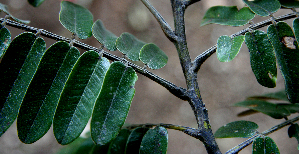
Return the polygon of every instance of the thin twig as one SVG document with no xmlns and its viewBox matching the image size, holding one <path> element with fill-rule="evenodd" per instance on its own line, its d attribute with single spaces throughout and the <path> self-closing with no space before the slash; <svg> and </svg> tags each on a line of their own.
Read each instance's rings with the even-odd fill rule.
<svg viewBox="0 0 299 154">
<path fill-rule="evenodd" d="M 179 87 L 174 84 L 147 70 L 141 67 L 126 60 L 125 60 L 128 65 L 132 67 L 135 71 L 145 76 L 159 84 L 166 88 L 169 91 L 174 95 L 183 100 L 187 100 L 186 91 L 186 89 Z M 59 35 L 52 33 L 48 31 L 29 26 L 24 24 L 13 21 L 8 19 L 0 18 L 0 22 L 6 21 L 5 25 L 6 25 L 20 29 L 30 32 L 36 33 L 36 32 L 40 31 L 41 35 L 58 41 L 62 41 L 71 42 L 70 38 L 63 37 Z M 99 49 L 95 47 L 88 45 L 77 40 L 73 40 L 73 45 L 84 50 L 91 50 L 98 51 Z M 124 59 L 107 52 L 102 49 L 100 52 L 103 53 L 103 56 L 110 60 L 115 61 L 124 61 Z"/>
<path fill-rule="evenodd" d="M 156 19 L 160 25 L 162 30 L 163 30 L 163 31 L 167 38 L 169 38 L 169 40 L 173 42 L 173 41 L 177 40 L 177 38 L 170 26 L 160 14 L 149 2 L 148 0 L 141 0 L 145 6 L 146 6 Z"/>
<path fill-rule="evenodd" d="M 242 143 L 227 151 L 226 154 L 233 154 L 237 153 L 249 145 L 257 138 L 263 135 L 265 135 L 265 136 L 270 134 L 278 130 L 299 120 L 299 116 L 296 117 L 290 120 L 288 120 L 269 129 L 259 134 L 257 134 L 243 142 Z"/>
<path fill-rule="evenodd" d="M 217 46 L 215 44 L 214 46 L 197 56 L 193 62 L 193 68 L 194 72 L 198 72 L 198 71 L 203 63 L 204 63 L 204 61 L 208 59 L 211 55 L 215 53 L 216 51 Z M 272 20 L 271 18 L 267 20 L 266 20 L 250 26 L 249 27 L 238 32 L 230 36 L 232 37 L 239 36 L 239 35 L 243 35 L 251 30 L 255 30 L 269 25 L 272 24 Z M 283 21 L 289 19 L 296 18 L 296 13 L 288 13 L 290 14 L 283 15 L 276 18 L 275 17 L 275 21 Z"/>
<path fill-rule="evenodd" d="M 129 129 L 131 130 L 136 128 L 138 127 L 147 128 L 151 128 L 157 126 L 162 126 L 166 128 L 175 130 L 184 131 L 188 129 L 191 129 L 196 130 L 196 129 L 184 126 L 171 124 L 166 124 L 162 123 L 156 124 L 147 123 L 145 124 L 135 124 L 124 127 L 124 128 Z"/>
</svg>

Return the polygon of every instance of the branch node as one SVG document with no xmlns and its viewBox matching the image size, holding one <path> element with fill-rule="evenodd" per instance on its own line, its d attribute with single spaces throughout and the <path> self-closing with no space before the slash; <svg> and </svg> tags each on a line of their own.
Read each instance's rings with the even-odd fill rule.
<svg viewBox="0 0 299 154">
<path fill-rule="evenodd" d="M 35 35 L 37 36 L 35 37 L 39 37 L 43 30 L 44 29 L 38 29 Z"/>
</svg>

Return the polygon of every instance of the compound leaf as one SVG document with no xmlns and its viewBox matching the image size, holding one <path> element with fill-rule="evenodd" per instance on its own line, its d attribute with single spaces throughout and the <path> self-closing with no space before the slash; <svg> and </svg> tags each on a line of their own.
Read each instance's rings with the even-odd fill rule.
<svg viewBox="0 0 299 154">
<path fill-rule="evenodd" d="M 247 138 L 253 136 L 256 132 L 258 128 L 258 126 L 256 123 L 249 121 L 236 121 L 229 123 L 219 128 L 215 133 L 215 137 L 218 138 L 232 138 L 236 137 L 241 138 Z"/>
<path fill-rule="evenodd" d="M 117 39 L 116 43 L 117 49 L 128 57 L 130 60 L 135 61 L 139 61 L 139 55 L 142 48 L 146 43 L 143 42 L 137 39 L 136 37 L 129 33 L 124 33 Z"/>
<path fill-rule="evenodd" d="M 238 54 L 243 43 L 245 39 L 246 38 L 242 35 L 243 36 L 237 36 L 233 38 L 232 38 L 228 36 L 220 36 L 217 41 L 217 57 L 220 62 L 228 62 L 234 59 L 237 54 Z"/>
<path fill-rule="evenodd" d="M 106 29 L 101 21 L 102 20 L 98 20 L 93 24 L 92 31 L 93 35 L 100 43 L 104 45 L 104 47 L 111 51 L 115 51 L 116 49 L 116 41 L 118 37 L 111 32 Z"/>
<path fill-rule="evenodd" d="M 278 0 L 252 0 L 243 0 L 244 3 L 247 4 L 252 11 L 260 16 L 268 16 L 273 13 L 274 13 L 279 10 L 281 6 Z"/>
<path fill-rule="evenodd" d="M 267 136 L 263 138 L 261 137 L 256 138 L 253 142 L 252 154 L 280 154 L 279 150 L 276 144 L 275 143 L 270 137 Z"/>
<path fill-rule="evenodd" d="M 34 34 L 30 33 L 22 33 L 13 40 L 2 59 L 0 66 L 0 110 L 0 136 L 7 130 L 17 117 L 20 107 L 28 87 L 36 71 L 42 57 L 46 49 L 45 41 L 41 38 L 37 38 Z"/>
<path fill-rule="evenodd" d="M 92 138 L 97 144 L 104 145 L 106 144 L 116 137 L 124 123 L 128 114 L 133 97 L 135 93 L 134 85 L 137 80 L 137 75 L 133 68 L 125 66 L 122 62 L 115 62 L 111 64 L 111 65 L 105 77 L 102 89 L 98 98 L 95 105 L 94 110 L 92 117 L 91 124 L 91 134 Z"/>
<path fill-rule="evenodd" d="M 149 44 L 144 45 L 140 52 L 140 60 L 150 68 L 153 69 L 159 69 L 163 67 L 167 64 L 168 58 L 166 54 L 158 47 L 154 44 L 151 43 Z"/>
<path fill-rule="evenodd" d="M 29 144 L 34 142 L 41 138 L 49 129 L 52 123 L 54 116 L 55 111 L 62 91 L 66 81 L 70 73 L 80 54 L 78 50 L 74 47 L 70 48 L 69 44 L 65 42 L 57 42 L 48 49 L 44 55 L 27 91 L 20 109 L 17 121 L 17 126 L 19 139 L 23 142 Z"/>
<path fill-rule="evenodd" d="M 81 39 L 86 39 L 92 36 L 93 16 L 89 10 L 79 5 L 75 4 L 71 2 L 66 1 L 62 1 L 61 3 L 61 7 L 59 15 L 59 20 L 63 26 L 71 32 L 75 34 Z"/>
<path fill-rule="evenodd" d="M 215 6 L 210 8 L 209 8 L 207 12 L 205 14 L 201 23 L 201 27 L 202 26 L 213 23 L 216 24 L 224 25 L 237 26 L 242 26 L 246 24 L 251 20 L 254 18 L 255 14 L 247 7 L 241 8 L 243 9 L 238 10 L 237 6 Z"/>
<path fill-rule="evenodd" d="M 6 27 L 2 26 L 2 28 L 0 25 L 0 59 L 1 59 L 7 48 L 11 42 L 11 36 L 10 32 Z"/>
<path fill-rule="evenodd" d="M 299 74 L 298 76 L 299 68 L 299 53 L 298 44 L 296 40 L 293 32 L 291 28 L 287 23 L 283 22 L 279 22 L 275 25 L 271 25 L 268 27 L 268 31 L 267 33 L 272 45 L 274 47 L 277 60 L 280 70 L 285 81 L 285 88 L 287 96 L 291 103 L 299 103 Z M 299 28 L 299 20 L 294 20 L 294 28 L 295 30 Z"/>
<path fill-rule="evenodd" d="M 239 102 L 233 105 L 236 106 L 241 107 L 245 107 L 259 112 L 263 113 L 272 117 L 272 118 L 279 119 L 283 118 L 290 115 L 290 111 L 285 108 L 281 105 L 271 103 L 266 101 L 258 100 L 244 100 L 246 101 Z"/>
<path fill-rule="evenodd" d="M 139 151 L 140 154 L 152 154 L 154 153 L 165 154 L 167 153 L 168 139 L 168 133 L 166 128 L 159 126 L 158 126 L 153 129 L 148 130 L 144 136 L 141 143 Z"/>
<path fill-rule="evenodd" d="M 262 85 L 266 87 L 272 88 L 276 86 L 277 74 L 276 59 L 274 50 L 271 43 L 270 42 L 266 33 L 262 31 L 257 30 L 251 33 L 249 32 L 248 31 L 245 35 L 245 42 L 250 52 L 250 59 L 252 71 L 253 71 L 258 82 Z"/>
<path fill-rule="evenodd" d="M 83 54 L 76 63 L 66 83 L 60 98 L 54 118 L 53 124 L 54 134 L 58 142 L 63 145 L 67 144 L 71 142 L 77 138 L 81 133 L 85 127 L 88 121 L 91 116 L 94 104 L 98 96 L 102 86 L 104 77 L 110 65 L 109 61 L 105 58 L 100 58 L 98 53 L 94 51 L 88 51 Z"/>
</svg>

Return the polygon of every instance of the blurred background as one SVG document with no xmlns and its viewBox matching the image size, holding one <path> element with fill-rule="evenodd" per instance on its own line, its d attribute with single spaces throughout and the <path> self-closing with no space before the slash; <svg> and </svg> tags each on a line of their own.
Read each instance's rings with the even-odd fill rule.
<svg viewBox="0 0 299 154">
<path fill-rule="evenodd" d="M 266 88 L 258 84 L 251 69 L 250 64 L 249 53 L 247 48 L 244 43 L 241 51 L 234 60 L 228 63 L 222 63 L 217 60 L 216 54 L 212 55 L 202 66 L 198 74 L 198 80 L 203 100 L 208 110 L 212 128 L 214 132 L 220 127 L 230 122 L 238 120 L 249 120 L 257 123 L 261 132 L 284 121 L 283 119 L 279 120 L 275 120 L 267 116 L 260 113 L 244 117 L 237 117 L 237 114 L 247 109 L 233 106 L 232 104 L 243 100 L 249 96 L 278 91 L 284 88 L 283 80 L 280 73 L 277 80 L 277 87 L 272 89 Z M 173 44 L 166 38 L 155 19 L 140 0 L 71 0 L 76 3 L 82 5 L 90 10 L 94 16 L 94 21 L 101 19 L 107 29 L 111 31 L 118 36 L 124 32 L 128 32 L 147 43 L 154 43 L 160 47 L 169 57 L 168 64 L 163 68 L 152 72 L 182 87 L 186 87 L 176 50 Z M 196 128 L 197 126 L 193 113 L 187 101 L 181 100 L 169 93 L 166 89 L 154 82 L 139 74 L 138 75 L 138 80 L 135 87 L 136 91 L 126 123 L 132 124 L 151 123 L 168 123 L 186 126 Z M 237 5 L 239 9 L 245 6 L 241 0 L 232 1 L 230 0 L 202 0 L 189 7 L 186 12 L 185 20 L 186 24 L 186 31 L 189 51 L 192 59 L 212 46 L 216 44 L 218 37 L 222 35 L 230 35 L 237 32 L 247 27 L 234 27 L 215 25 L 207 25 L 200 28 L 200 23 L 206 10 L 211 6 L 220 5 L 230 6 Z M 16 17 L 22 19 L 31 20 L 30 26 L 40 28 L 70 38 L 71 34 L 58 21 L 61 0 L 46 0 L 40 7 L 35 8 L 30 5 L 24 0 L 0 0 L 0 2 L 8 6 L 11 13 Z M 42 138 L 35 143 L 28 145 L 22 143 L 17 137 L 16 122 L 0 137 L 0 153 L 5 154 L 52 154 L 57 152 L 62 146 L 57 143 L 54 137 L 52 129 Z M 169 130 L 169 138 L 168 153 L 173 154 L 196 153 L 205 154 L 206 150 L 201 142 L 181 132 L 173 130 Z M 275 133 L 270 135 L 277 144 L 282 153 L 298 153 L 297 148 L 298 143 L 295 138 L 289 139 L 287 132 L 287 127 Z M 173 21 L 170 0 L 149 0 L 165 19 L 173 28 Z M 217 139 L 218 145 L 223 153 L 246 139 Z M 92 37 L 81 42 L 100 48 L 100 44 Z M 7 26 L 14 37 L 24 31 Z M 251 145 L 239 153 L 243 154 L 247 154 L 251 153 Z M 281 10 L 274 15 L 277 16 L 291 12 L 288 10 Z M 56 41 L 45 38 L 48 47 Z M 256 23 L 268 18 L 258 17 L 253 20 Z M 121 56 L 120 52 L 115 51 L 111 53 Z M 0 17 L 4 18 L 5 14 L 0 12 Z M 290 19 L 288 23 L 293 22 Z"/>
</svg>

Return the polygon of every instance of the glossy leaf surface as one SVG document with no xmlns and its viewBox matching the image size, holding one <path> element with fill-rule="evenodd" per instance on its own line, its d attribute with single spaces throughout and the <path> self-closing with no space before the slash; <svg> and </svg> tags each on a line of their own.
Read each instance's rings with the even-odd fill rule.
<svg viewBox="0 0 299 154">
<path fill-rule="evenodd" d="M 146 43 L 137 39 L 136 37 L 129 33 L 123 33 L 117 40 L 116 45 L 118 50 L 127 56 L 130 60 L 135 61 L 139 61 L 139 55 L 142 48 Z"/>
<path fill-rule="evenodd" d="M 296 124 L 291 124 L 291 125 L 288 129 L 288 134 L 290 138 L 295 137 L 296 138 L 298 143 L 299 143 L 299 126 L 296 122 Z M 299 144 L 297 148 L 299 151 Z"/>
<path fill-rule="evenodd" d="M 259 100 L 244 100 L 246 101 L 239 102 L 233 105 L 236 106 L 241 107 L 245 107 L 253 110 L 261 112 L 272 117 L 272 118 L 279 119 L 283 118 L 290 115 L 290 113 L 287 109 L 282 106 L 265 101 Z"/>
<path fill-rule="evenodd" d="M 37 7 L 41 5 L 45 0 L 28 0 L 28 1 L 32 6 Z"/>
<path fill-rule="evenodd" d="M 97 20 L 93 25 L 92 30 L 93 35 L 100 43 L 104 45 L 104 47 L 111 51 L 115 51 L 116 49 L 116 41 L 118 37 L 111 32 L 106 29 L 103 24 L 101 20 Z"/>
<path fill-rule="evenodd" d="M 23 142 L 29 144 L 34 142 L 41 138 L 49 129 L 52 123 L 54 116 L 55 111 L 62 91 L 66 81 L 70 73 L 80 54 L 78 50 L 74 47 L 70 48 L 69 44 L 65 42 L 57 42 L 48 49 L 44 55 L 27 91 L 20 109 L 17 121 L 17 126 L 19 139 Z"/>
<path fill-rule="evenodd" d="M 299 74 L 298 76 L 299 68 L 299 53 L 298 44 L 296 40 L 293 32 L 291 28 L 287 23 L 283 22 L 279 22 L 275 25 L 277 26 L 271 25 L 268 28 L 268 36 L 275 50 L 275 52 L 278 64 L 282 75 L 285 81 L 285 88 L 287 96 L 291 103 L 299 103 Z M 299 24 L 298 20 L 294 20 L 294 28 L 295 30 L 299 28 Z"/>
<path fill-rule="evenodd" d="M 95 105 L 92 117 L 91 124 L 91 131 L 92 139 L 98 144 L 102 145 L 106 144 L 116 137 L 124 123 L 128 114 L 133 97 L 135 93 L 134 85 L 137 80 L 137 75 L 133 68 L 125 66 L 122 62 L 115 62 L 111 64 L 111 65 L 105 77 L 102 89 L 98 98 Z"/>
<path fill-rule="evenodd" d="M 128 154 L 135 153 L 139 153 L 139 150 L 142 140 L 143 137 L 149 129 L 150 128 L 146 128 L 138 127 L 133 130 L 129 136 L 126 144 L 126 148 L 125 153 Z"/>
<path fill-rule="evenodd" d="M 158 47 L 154 44 L 150 43 L 151 44 L 147 44 L 144 46 L 143 47 L 140 52 L 140 60 L 150 68 L 153 69 L 159 69 L 163 67 L 167 64 L 168 60 L 168 56 Z"/>
<path fill-rule="evenodd" d="M 86 39 L 92 36 L 93 16 L 90 11 L 83 7 L 79 5 L 75 4 L 71 2 L 66 1 L 62 1 L 61 3 L 61 7 L 59 15 L 59 20 L 63 26 L 71 32 L 76 34 L 80 39 Z"/>
<path fill-rule="evenodd" d="M 270 137 L 266 136 L 267 137 L 261 138 L 262 137 L 257 138 L 253 141 L 252 154 L 280 154 L 279 150 L 276 144 L 275 143 Z"/>
<path fill-rule="evenodd" d="M 202 26 L 213 23 L 216 24 L 224 25 L 237 26 L 242 26 L 246 24 L 252 19 L 254 18 L 255 14 L 247 7 L 245 7 L 239 10 L 238 9 L 236 6 L 215 6 L 210 8 L 209 8 L 207 12 L 205 14 L 201 23 L 201 27 Z"/>
<path fill-rule="evenodd" d="M 217 57 L 220 62 L 228 62 L 234 59 L 237 54 L 238 54 L 243 43 L 245 39 L 245 37 L 243 36 L 237 36 L 233 38 L 232 38 L 228 36 L 220 36 L 217 41 Z"/>
<path fill-rule="evenodd" d="M 297 0 L 279 0 L 280 4 L 285 7 L 290 8 L 298 8 L 299 6 L 299 1 Z"/>
<path fill-rule="evenodd" d="M 236 137 L 241 138 L 246 138 L 250 137 L 255 134 L 258 128 L 258 126 L 256 123 L 248 121 L 236 121 L 229 123 L 219 128 L 215 133 L 215 137 L 218 138 L 232 138 Z"/>
<path fill-rule="evenodd" d="M 24 97 L 28 87 L 35 73 L 41 59 L 45 51 L 46 47 L 44 40 L 41 38 L 36 38 L 35 34 L 29 33 L 22 33 L 14 39 L 8 48 L 0 64 L 0 109 L 1 107 L 0 116 L 0 136 L 5 132 L 14 121 L 18 114 L 19 109 Z"/>
<path fill-rule="evenodd" d="M 259 83 L 264 86 L 270 88 L 272 88 L 276 86 L 277 74 L 276 59 L 274 50 L 271 43 L 269 41 L 268 37 L 266 33 L 262 31 L 257 30 L 251 33 L 249 32 L 248 31 L 245 35 L 245 42 L 250 52 L 250 61 L 252 70 L 258 82 Z"/>
<path fill-rule="evenodd" d="M 114 140 L 110 143 L 108 153 L 106 154 L 123 154 L 125 150 L 126 146 L 127 140 L 130 134 L 130 131 L 126 129 L 122 129 Z"/>
<path fill-rule="evenodd" d="M 152 154 L 154 153 L 165 154 L 167 153 L 168 141 L 168 133 L 165 127 L 158 126 L 153 129 L 148 130 L 146 134 L 144 136 L 141 143 L 139 151 L 140 154 Z"/>
<path fill-rule="evenodd" d="M 12 17 L 12 13 L 11 15 L 10 12 L 8 10 L 7 6 L 3 4 L 0 3 L 0 11 L 1 9 L 0 13 L 2 10 L 4 12 L 8 15 L 10 15 L 10 19 L 11 19 L 18 22 L 26 24 L 29 24 L 31 22 L 27 20 L 22 20 L 17 18 L 13 16 Z"/>
<path fill-rule="evenodd" d="M 260 16 L 268 16 L 272 13 L 274 13 L 279 10 L 281 6 L 278 0 L 253 0 L 255 1 L 249 0 L 243 0 L 244 3 L 248 5 L 251 10 L 255 13 Z"/>
<path fill-rule="evenodd" d="M 11 41 L 11 36 L 10 32 L 7 28 L 3 26 L 2 28 L 0 25 L 0 60 L 1 58 L 5 52 Z"/>
<path fill-rule="evenodd" d="M 94 51 L 88 51 L 83 54 L 76 63 L 66 83 L 60 98 L 56 113 L 55 114 L 53 124 L 54 134 L 58 142 L 59 143 L 64 145 L 69 143 L 76 139 L 81 133 L 85 127 L 88 121 L 91 116 L 94 106 L 94 104 L 98 96 L 101 89 L 106 72 L 108 70 L 110 63 L 106 58 L 101 58 L 99 61 L 99 54 Z"/>
</svg>

